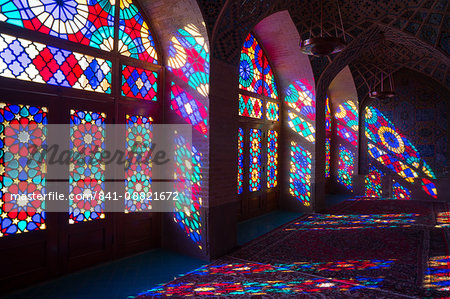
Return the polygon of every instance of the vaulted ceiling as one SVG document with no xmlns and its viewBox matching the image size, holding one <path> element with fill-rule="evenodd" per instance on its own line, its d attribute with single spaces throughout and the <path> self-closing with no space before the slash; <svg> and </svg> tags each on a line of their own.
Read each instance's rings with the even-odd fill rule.
<svg viewBox="0 0 450 299">
<path fill-rule="evenodd" d="M 378 84 L 380 69 L 394 71 L 406 67 L 421 72 L 435 79 L 450 89 L 450 3 L 446 0 L 339 0 L 348 47 L 343 53 L 322 58 L 311 57 L 311 61 L 319 87 L 326 88 L 337 73 L 348 64 L 354 76 L 360 96 L 367 94 L 369 85 Z M 238 52 L 245 36 L 257 23 L 267 16 L 277 11 L 288 10 L 303 40 L 310 37 L 310 31 L 314 35 L 320 34 L 320 18 L 321 4 L 320 0 L 299 1 L 295 0 L 215 0 L 197 0 L 203 12 L 212 41 L 213 55 L 217 58 L 232 63 L 239 57 Z M 341 36 L 336 0 L 322 0 L 324 33 L 334 34 L 336 30 Z M 336 19 L 338 24 L 336 29 Z"/>
</svg>

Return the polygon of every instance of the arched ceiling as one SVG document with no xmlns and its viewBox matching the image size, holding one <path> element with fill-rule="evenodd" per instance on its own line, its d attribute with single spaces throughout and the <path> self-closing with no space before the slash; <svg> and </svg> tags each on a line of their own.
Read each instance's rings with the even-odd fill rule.
<svg viewBox="0 0 450 299">
<path fill-rule="evenodd" d="M 376 57 L 381 61 L 389 62 L 393 71 L 406 67 L 421 72 L 437 80 L 450 89 L 450 5 L 447 0 L 339 0 L 346 38 L 350 44 L 344 53 L 322 58 L 311 58 L 316 80 L 322 88 L 326 88 L 338 71 L 348 64 L 354 76 L 359 93 L 365 93 L 368 89 L 367 82 L 375 82 L 379 74 L 378 67 L 372 58 Z M 210 33 L 212 42 L 212 56 L 230 63 L 237 63 L 242 42 L 246 35 L 260 20 L 277 11 L 288 10 L 302 38 L 309 38 L 311 30 L 315 35 L 320 34 L 320 0 L 299 1 L 295 0 L 218 0 L 214 1 L 198 0 Z M 322 0 L 324 12 L 324 33 L 334 33 L 336 29 L 334 24 L 338 18 L 336 0 Z M 380 41 L 380 32 L 384 33 L 388 50 L 377 46 Z M 341 35 L 340 25 L 337 29 Z"/>
</svg>

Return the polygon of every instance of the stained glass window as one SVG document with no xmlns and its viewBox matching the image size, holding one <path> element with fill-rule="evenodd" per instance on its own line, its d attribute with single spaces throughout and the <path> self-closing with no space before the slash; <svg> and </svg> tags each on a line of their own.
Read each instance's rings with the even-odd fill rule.
<svg viewBox="0 0 450 299">
<path fill-rule="evenodd" d="M 325 141 L 325 177 L 328 178 L 330 177 L 330 164 L 331 140 L 330 138 L 326 138 Z"/>
<path fill-rule="evenodd" d="M 373 197 L 380 198 L 382 195 L 382 177 L 384 176 L 382 172 L 375 167 L 376 166 L 371 165 L 369 169 L 369 172 L 365 179 L 365 196 L 369 197 Z"/>
<path fill-rule="evenodd" d="M 392 191 L 394 200 L 395 199 L 402 200 L 410 200 L 410 198 L 411 192 L 406 188 L 397 182 L 394 181 L 392 188 L 393 187 Z"/>
<path fill-rule="evenodd" d="M 205 105 L 204 105 L 189 94 L 180 87 L 172 83 L 171 92 L 171 108 L 188 123 L 193 125 L 196 130 L 204 134 L 208 133 L 207 122 L 207 111 Z"/>
<path fill-rule="evenodd" d="M 110 61 L 42 44 L 4 34 L 0 34 L 0 76 L 47 84 L 105 93 L 111 93 L 111 69 L 112 65 Z"/>
<path fill-rule="evenodd" d="M 90 111 L 70 110 L 70 143 L 71 157 L 69 183 L 69 192 L 70 196 L 69 201 L 69 224 L 105 218 L 104 209 L 104 199 L 102 195 L 105 189 L 104 177 L 105 165 L 102 161 L 102 154 L 105 149 L 105 126 L 106 114 Z"/>
<path fill-rule="evenodd" d="M 152 134 L 152 118 L 135 115 L 126 115 L 126 147 L 125 156 L 127 160 L 125 167 L 125 192 L 129 194 L 125 199 L 125 213 L 145 211 L 151 209 L 151 199 L 147 197 L 151 191 L 152 170 L 150 158 L 148 159 L 151 148 Z"/>
<path fill-rule="evenodd" d="M 243 175 L 244 169 L 244 132 L 242 128 L 239 128 L 238 135 L 238 179 L 237 177 L 238 183 L 238 194 L 241 194 L 243 191 L 244 173 Z"/>
<path fill-rule="evenodd" d="M 239 76 L 240 89 L 246 90 L 261 95 L 276 99 L 279 97 L 272 70 L 268 62 L 267 58 L 255 37 L 251 34 L 248 34 L 241 52 L 239 71 L 240 78 Z"/>
<path fill-rule="evenodd" d="M 196 243 L 199 248 L 202 249 L 201 241 L 202 237 L 202 219 L 201 212 L 202 200 L 200 195 L 203 177 L 202 172 L 202 153 L 198 151 L 195 147 L 189 144 L 183 136 L 177 135 L 175 139 L 175 181 L 176 179 L 175 188 L 178 192 L 178 200 L 175 205 L 174 212 L 174 220 L 192 241 Z"/>
<path fill-rule="evenodd" d="M 315 100 L 315 96 L 313 92 L 313 87 L 307 82 L 303 80 L 299 80 L 289 85 L 286 91 L 285 101 L 287 105 L 303 116 L 313 121 L 315 120 L 316 113 Z"/>
<path fill-rule="evenodd" d="M 262 100 L 255 98 L 239 94 L 239 115 L 241 116 L 245 116 L 255 118 L 262 119 L 263 115 L 263 111 L 262 113 L 263 107 Z"/>
<path fill-rule="evenodd" d="M 261 186 L 261 145 L 262 135 L 261 130 L 255 129 L 250 129 L 250 135 L 249 139 L 250 143 L 250 160 L 249 183 L 249 188 L 251 192 L 260 190 Z"/>
<path fill-rule="evenodd" d="M 310 152 L 306 150 L 301 146 L 294 142 L 291 142 L 290 174 L 290 194 L 297 198 L 305 206 L 310 206 L 311 188 L 311 168 L 312 156 Z"/>
<path fill-rule="evenodd" d="M 339 146 L 339 154 L 338 177 L 338 182 L 344 186 L 349 190 L 353 191 L 352 181 L 352 177 L 354 172 L 354 154 L 343 146 Z"/>
<path fill-rule="evenodd" d="M 0 129 L 2 133 L 0 137 L 0 166 L 2 170 L 0 174 L 0 237 L 37 230 L 42 230 L 46 228 L 45 221 L 46 216 L 45 209 L 45 201 L 38 197 L 46 195 L 46 165 L 45 156 L 40 154 L 39 149 L 46 145 L 47 129 L 47 108 L 23 105 L 0 103 Z"/>
<path fill-rule="evenodd" d="M 278 134 L 276 131 L 270 130 L 268 132 L 268 147 L 267 145 L 268 150 L 267 157 L 268 157 L 267 162 L 267 186 L 268 188 L 272 188 L 277 186 L 278 164 Z"/>
<path fill-rule="evenodd" d="M 113 51 L 114 24 L 114 1 L 102 0 L 79 1 L 35 0 L 37 1 L 4 0 L 0 0 L 0 20 L 21 27 L 40 32 L 63 39 L 68 40 L 104 50 Z"/>
<path fill-rule="evenodd" d="M 209 84 L 210 58 L 208 46 L 206 40 L 195 25 L 190 24 L 181 29 L 179 29 L 171 40 L 169 48 L 168 69 L 174 74 L 179 77 L 185 82 L 198 91 L 202 96 L 208 96 L 209 92 Z"/>
<path fill-rule="evenodd" d="M 148 26 L 143 17 L 136 6 L 134 5 L 132 0 L 120 0 L 120 6 L 119 33 L 118 35 L 120 54 L 141 60 L 157 64 L 158 60 L 157 54 L 155 48 L 155 43 Z"/>
<path fill-rule="evenodd" d="M 123 96 L 133 97 L 153 101 L 157 101 L 157 83 L 158 73 L 143 69 L 135 67 L 127 66 L 122 66 L 122 86 L 121 88 Z"/>
<path fill-rule="evenodd" d="M 296 114 L 288 110 L 288 123 L 292 130 L 294 131 L 311 143 L 315 143 L 315 130 L 314 126 L 299 116 L 295 115 Z"/>
<path fill-rule="evenodd" d="M 271 102 L 267 102 L 266 105 L 266 118 L 271 121 L 278 121 L 279 119 L 279 105 L 276 103 Z"/>
<path fill-rule="evenodd" d="M 327 133 L 331 132 L 331 113 L 329 99 L 327 96 L 326 101 L 326 131 Z"/>
</svg>

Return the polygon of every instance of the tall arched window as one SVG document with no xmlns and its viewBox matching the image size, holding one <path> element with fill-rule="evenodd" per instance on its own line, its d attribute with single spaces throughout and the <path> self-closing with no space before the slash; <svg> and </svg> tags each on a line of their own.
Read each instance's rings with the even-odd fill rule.
<svg viewBox="0 0 450 299">
<path fill-rule="evenodd" d="M 325 120 L 326 124 L 325 130 L 326 129 L 325 150 L 325 177 L 328 178 L 330 177 L 330 169 L 331 149 L 331 137 L 332 133 L 331 118 L 331 113 L 329 99 L 327 95 L 326 102 L 326 116 Z"/>
<path fill-rule="evenodd" d="M 278 149 L 279 127 L 280 118 L 277 86 L 275 80 L 274 74 L 263 49 L 254 35 L 250 33 L 247 37 L 242 48 L 239 69 L 239 120 L 238 143 L 238 193 L 244 198 L 256 194 L 261 195 L 278 186 Z"/>
</svg>

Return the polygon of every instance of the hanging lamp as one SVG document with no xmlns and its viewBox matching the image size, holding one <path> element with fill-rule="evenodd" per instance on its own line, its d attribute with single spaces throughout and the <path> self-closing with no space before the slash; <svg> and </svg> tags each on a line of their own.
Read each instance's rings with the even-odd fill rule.
<svg viewBox="0 0 450 299">
<path fill-rule="evenodd" d="M 319 37 L 312 37 L 312 20 L 311 23 L 310 34 L 310 38 L 300 42 L 300 48 L 303 53 L 308 55 L 319 56 L 325 56 L 337 53 L 342 51 L 346 46 L 345 33 L 343 24 L 342 17 L 338 0 L 336 0 L 342 30 L 343 38 L 338 37 L 337 30 L 336 21 L 335 26 L 336 36 L 323 36 L 323 5 L 322 0 L 320 0 L 321 10 L 321 16 L 320 23 L 321 29 Z"/>
<path fill-rule="evenodd" d="M 380 90 L 373 90 L 369 91 L 369 97 L 373 99 L 378 99 L 385 102 L 395 97 L 396 95 L 395 91 L 394 90 L 394 84 L 392 76 L 392 70 L 387 72 L 388 76 L 389 85 L 389 89 L 385 89 L 384 82 L 384 72 L 381 68 L 380 71 Z M 383 59 L 381 59 L 381 63 L 389 63 L 385 60 L 387 59 L 386 52 L 385 50 L 388 46 L 383 34 L 382 35 L 382 41 L 380 44 L 382 51 L 383 56 L 382 54 Z"/>
</svg>

